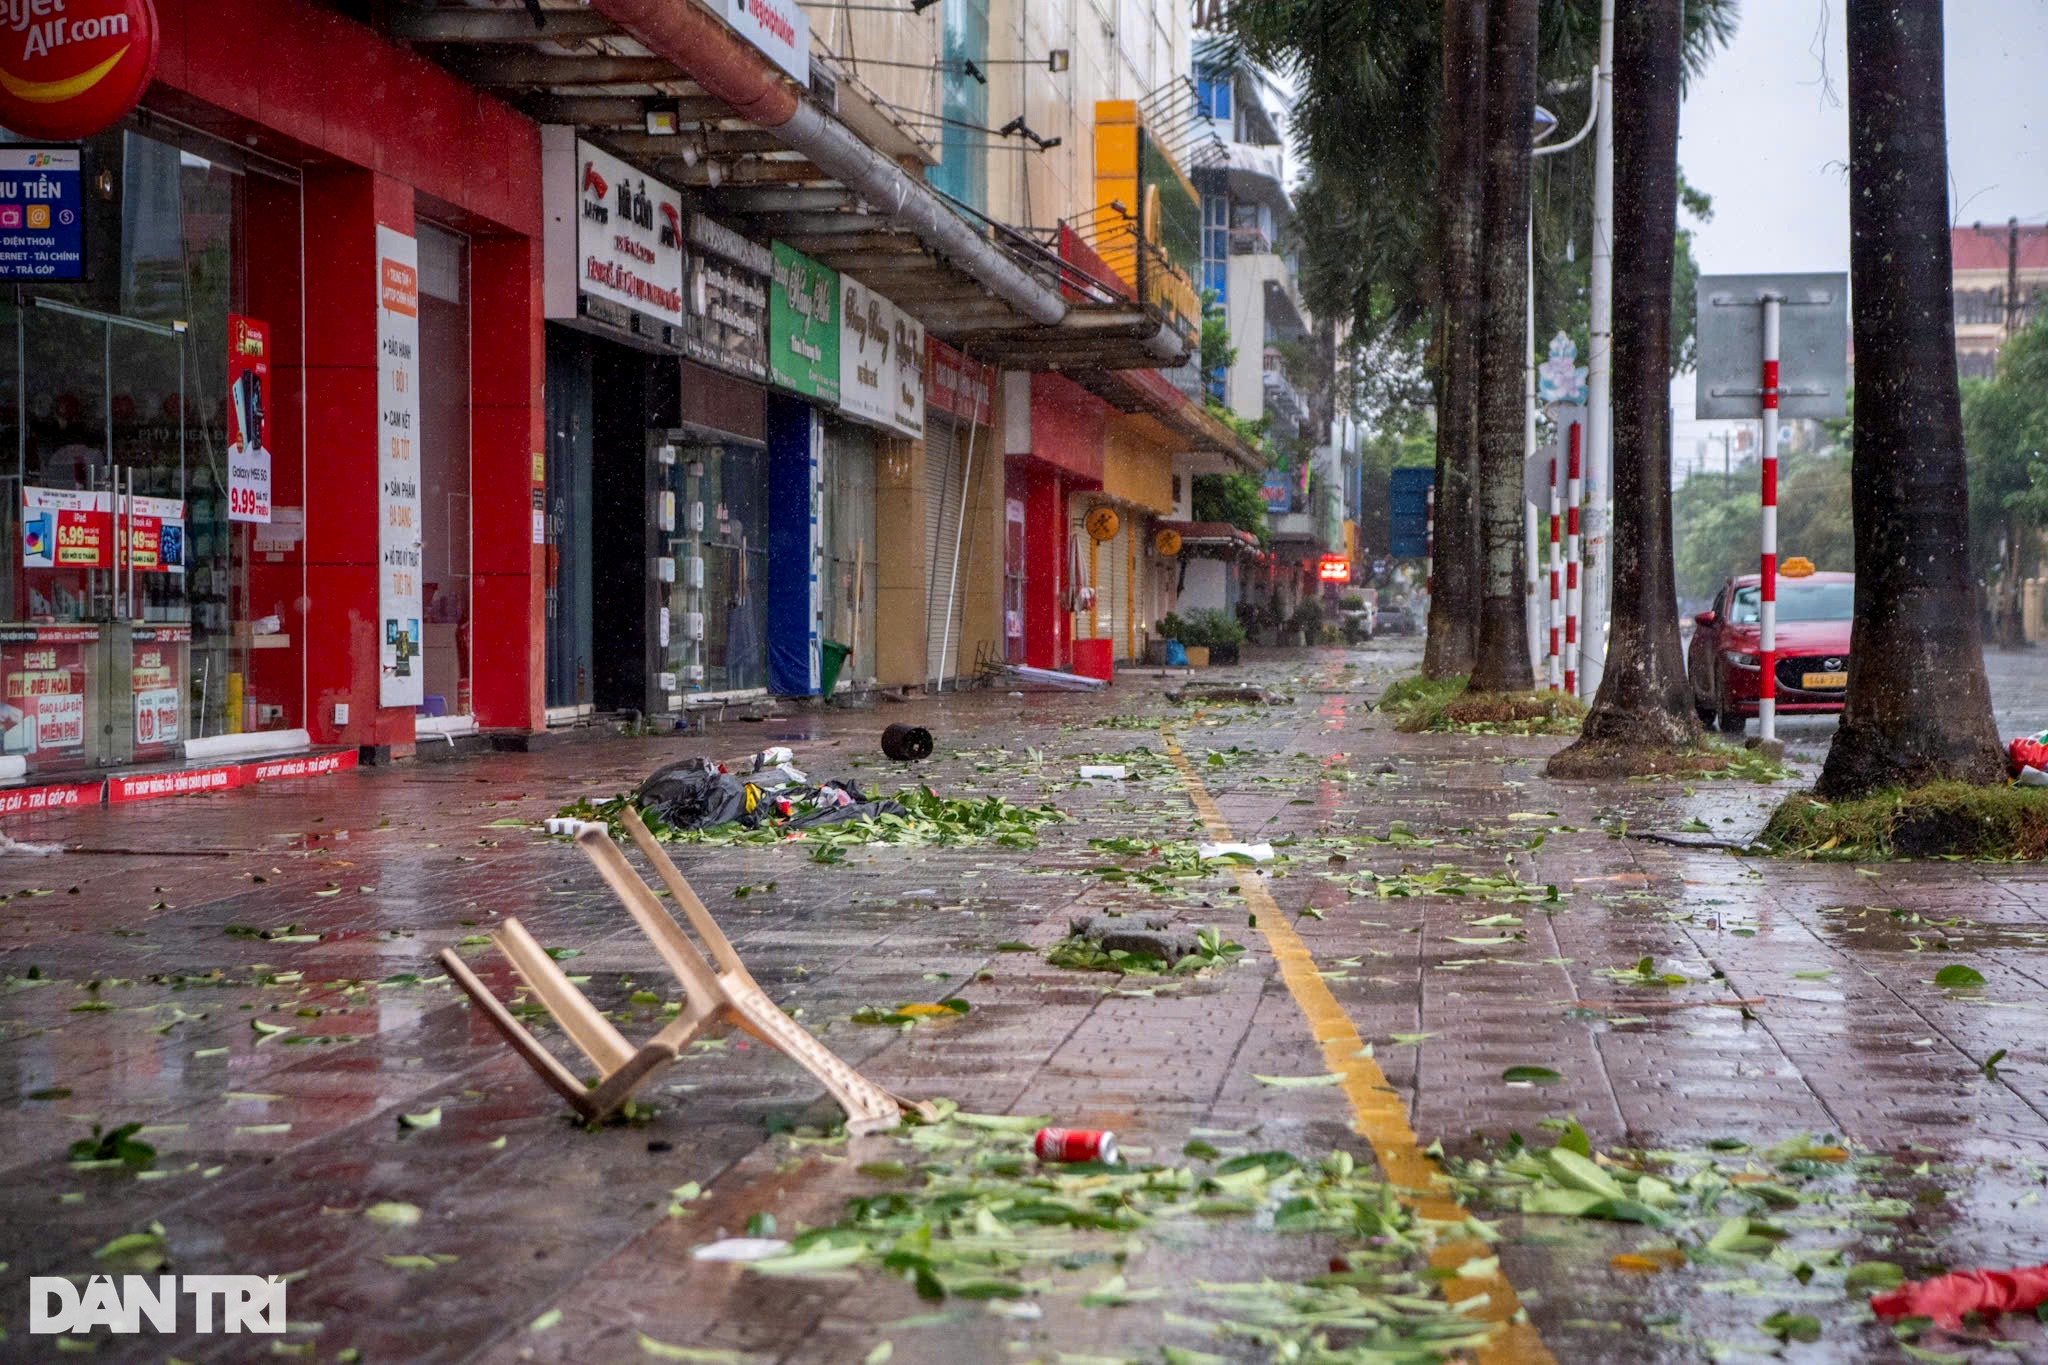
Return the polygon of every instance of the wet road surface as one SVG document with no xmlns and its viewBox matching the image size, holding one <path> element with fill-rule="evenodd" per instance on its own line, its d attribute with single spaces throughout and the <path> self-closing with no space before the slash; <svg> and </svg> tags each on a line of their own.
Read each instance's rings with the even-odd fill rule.
<svg viewBox="0 0 2048 1365">
<path fill-rule="evenodd" d="M 1474 1357 L 1489 1360 L 1909 1359 L 1844 1282 L 1854 1262 L 1897 1264 L 1909 1274 L 2048 1261 L 2048 873 L 2035 866 L 1770 862 L 1628 838 L 1695 827 L 1746 836 L 1797 783 L 1550 783 L 1539 769 L 1559 740 L 1398 733 L 1368 705 L 1416 656 L 1394 641 L 1215 670 L 1289 693 L 1285 706 L 1174 705 L 1151 673 L 1127 674 L 1108 697 L 994 692 L 382 772 L 42 818 L 11 832 L 110 852 L 0 861 L 0 1262 L 0 1356 L 55 1358 L 27 1329 L 27 1278 L 122 1269 L 293 1275 L 287 1337 L 106 1338 L 97 1358 L 626 1361 L 1093 1360 L 1429 1360 L 1448 1353 L 1404 1334 L 1381 1356 L 1356 1352 L 1358 1318 L 1300 1306 L 1318 1277 L 1404 1256 L 1409 1292 L 1528 1315 Z M 646 1084 L 633 1122 L 580 1128 L 442 975 L 433 955 L 454 946 L 505 1000 L 520 984 L 482 936 L 515 914 L 634 1040 L 653 1033 L 680 992 L 577 850 L 536 828 L 567 801 L 622 792 L 657 764 L 698 753 L 724 757 L 783 743 L 810 774 L 1059 806 L 1072 820 L 1040 827 L 1036 845 L 856 846 L 821 864 L 808 843 L 673 847 L 767 992 L 850 1063 L 898 1093 L 1116 1132 L 1134 1163 L 1191 1172 L 1194 1194 L 1075 1181 L 1033 1192 L 1090 1209 L 1081 1230 L 1018 1232 L 1016 1191 L 971 1199 L 991 1278 L 935 1261 L 937 1286 L 876 1262 L 773 1277 L 689 1255 L 720 1236 L 845 1224 L 849 1196 L 916 1218 L 952 1160 L 995 1181 L 1019 1179 L 1022 1136 L 948 1123 L 919 1139 L 831 1137 L 832 1110 L 806 1072 L 741 1035 L 698 1046 Z M 1080 914 L 1157 911 L 1244 945 L 1238 961 L 1178 977 L 1073 971 L 1044 959 Z M 1591 1216 L 1524 1215 L 1532 1153 L 1558 1142 L 1568 1115 L 1630 1198 Z M 1489 1225 L 1461 1231 L 1327 1213 L 1382 1167 L 1418 1190 L 1438 1149 L 1457 1183 L 1429 1187 Z M 1932 1332 L 1916 1347 L 1963 1359 L 2038 1358 L 2041 1328 L 2004 1322 L 2013 1344 Z M 66 1160 L 73 1142 L 133 1122 L 154 1152 L 146 1167 Z M 1280 851 L 1260 868 L 1167 865 L 1223 830 Z M 897 719 L 931 726 L 939 752 L 909 769 L 880 758 L 874 736 Z M 971 1008 L 903 1026 L 854 1023 L 862 1009 L 954 999 Z M 1307 1163 L 1268 1182 L 1230 1158 L 1269 1151 Z M 1123 763 L 1127 781 L 1081 783 L 1081 762 Z M 1310 1175 L 1329 1152 L 1354 1157 L 1358 1175 Z M 1981 972 L 1981 987 L 1936 986 L 1945 965 Z"/>
</svg>

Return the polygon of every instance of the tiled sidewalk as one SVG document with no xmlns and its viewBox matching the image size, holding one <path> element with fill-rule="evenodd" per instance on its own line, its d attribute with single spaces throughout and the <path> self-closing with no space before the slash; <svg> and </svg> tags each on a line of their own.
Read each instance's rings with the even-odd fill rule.
<svg viewBox="0 0 2048 1365">
<path fill-rule="evenodd" d="M 942 747 L 913 774 L 945 793 L 1056 802 L 1073 815 L 1032 849 L 866 847 L 825 868 L 796 846 L 679 847 L 679 860 L 771 994 L 843 1056 L 889 1087 L 987 1112 L 1056 1115 L 1173 1159 L 1193 1129 L 1224 1130 L 1259 1148 L 1365 1151 L 1337 1088 L 1273 1089 L 1253 1077 L 1321 1071 L 1316 1044 L 1225 877 L 1168 907 L 1251 946 L 1248 962 L 1175 988 L 1064 971 L 998 944 L 1052 945 L 1082 910 L 1154 903 L 1144 887 L 1096 878 L 1089 838 L 1195 839 L 1200 826 L 1156 730 L 1105 718 L 1168 720 L 1239 838 L 1297 838 L 1268 883 L 1424 1141 L 1462 1152 L 1571 1112 L 1600 1149 L 1833 1133 L 1855 1147 L 1963 1161 L 1942 1206 L 1915 1225 L 1956 1266 L 2048 1260 L 2048 1223 L 2028 1197 L 2048 1144 L 2048 875 L 2038 867 L 1762 863 L 1609 836 L 1611 827 L 1675 829 L 1690 817 L 1746 833 L 1781 794 L 1725 784 L 1556 785 L 1539 774 L 1556 741 L 1396 734 L 1367 705 L 1414 655 L 1381 646 L 1251 665 L 1239 673 L 1293 692 L 1291 706 L 1190 713 L 1147 674 L 1127 675 L 1110 697 L 994 693 L 725 727 L 706 738 L 622 741 L 51 817 L 16 837 L 211 856 L 81 854 L 0 864 L 0 1064 L 12 1099 L 0 1106 L 0 1315 L 7 1358 L 40 1359 L 26 1331 L 26 1277 L 94 1270 L 93 1248 L 159 1221 L 178 1272 L 307 1273 L 291 1287 L 292 1344 L 322 1359 L 635 1361 L 640 1337 L 777 1361 L 857 1361 L 886 1339 L 896 1361 L 1158 1359 L 1147 1309 L 1090 1310 L 1050 1293 L 1036 1321 L 955 1309 L 938 1325 L 901 1326 L 925 1310 L 908 1287 L 876 1276 L 775 1282 L 687 1259 L 688 1248 L 770 1211 L 784 1231 L 833 1219 L 869 1149 L 793 1148 L 769 1129 L 826 1117 L 804 1072 L 742 1039 L 694 1051 L 647 1090 L 658 1112 L 643 1125 L 583 1132 L 443 980 L 432 956 L 514 913 L 641 1036 L 661 1018 L 631 995 L 664 989 L 656 960 L 576 852 L 530 827 L 576 795 L 612 795 L 671 758 L 788 743 L 811 774 L 900 784 L 874 739 L 894 719 L 931 725 Z M 1608 1226 L 1514 1231 L 1502 1263 L 1558 1361 L 1697 1359 L 1702 1337 L 1772 1350 L 1740 1296 L 1617 1279 L 1606 1258 L 1624 1244 Z M 1219 1222 L 1177 1231 L 1127 1267 L 1133 1285 L 1309 1274 L 1322 1252 Z M 1360 875 L 1439 865 L 1559 886 L 1555 905 L 1376 896 Z M 147 1123 L 158 1171 L 72 1170 L 64 1151 L 93 1124 Z M 959 995 L 971 1013 L 902 1033 L 850 1023 L 858 1007 Z M 1850 1324 L 1798 1358 L 1884 1359 L 1884 1331 Z M 178 1341 L 179 1358 L 239 1361 L 269 1352 L 218 1336 Z M 1123 753 L 1134 779 L 1110 786 L 1075 782 L 1080 755 Z M 418 1205 L 418 1227 L 382 1229 L 357 1215 L 380 1200 Z M 1932 986 L 1936 966 L 1975 965 L 1987 984 L 1965 995 Z M 1314 844 L 1385 832 L 1397 821 L 1435 846 Z M 1645 956 L 1690 984 L 1649 990 L 1622 979 Z M 708 1191 L 691 1218 L 669 1217 L 670 1190 L 695 1180 Z M 161 1359 L 165 1342 L 105 1343 L 99 1359 Z M 464 950 L 503 996 L 515 983 L 489 948 Z M 1504 1085 L 1514 1064 L 1555 1069 L 1555 1086 Z M 439 1108 L 439 1127 L 402 1132 L 396 1117 Z M 388 1265 L 386 1255 L 449 1256 L 435 1270 Z M 1748 1013 L 1696 1004 L 1723 997 L 1761 1000 Z M 1523 921 L 1511 931 L 1472 923 L 1506 910 Z M 1642 1334 L 1673 1312 L 1684 1332 Z M 1266 1359 L 1242 1341 L 1206 1349 Z"/>
</svg>

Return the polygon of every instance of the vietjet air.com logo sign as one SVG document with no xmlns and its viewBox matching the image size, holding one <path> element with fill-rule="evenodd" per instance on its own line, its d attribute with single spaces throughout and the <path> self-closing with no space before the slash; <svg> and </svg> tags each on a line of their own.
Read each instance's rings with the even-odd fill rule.
<svg viewBox="0 0 2048 1365">
<path fill-rule="evenodd" d="M 25 137 L 68 140 L 83 138 L 109 127 L 136 105 L 152 78 L 158 58 L 159 30 L 152 0 L 0 0 L 0 126 Z"/>
</svg>

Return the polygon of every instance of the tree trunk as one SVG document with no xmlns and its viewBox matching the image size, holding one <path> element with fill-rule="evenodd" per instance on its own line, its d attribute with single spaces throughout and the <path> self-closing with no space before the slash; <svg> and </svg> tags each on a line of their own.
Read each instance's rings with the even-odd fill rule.
<svg viewBox="0 0 2048 1365">
<path fill-rule="evenodd" d="M 1470 688 L 1479 692 L 1527 690 L 1534 683 L 1525 620 L 1524 547 L 1524 487 L 1525 437 L 1523 372 L 1526 354 L 1527 237 L 1530 213 L 1537 0 L 1493 0 L 1489 13 L 1484 123 L 1487 169 L 1482 211 L 1484 316 L 1477 403 L 1480 453 L 1481 589 L 1479 637 Z"/>
<path fill-rule="evenodd" d="M 1431 679 L 1467 675 L 1473 670 L 1478 633 L 1480 552 L 1478 505 L 1477 400 L 1482 309 L 1480 221 L 1484 165 L 1483 120 L 1485 97 L 1487 0 L 1443 0 L 1443 74 L 1438 133 L 1439 295 L 1439 405 L 1437 431 L 1435 533 L 1431 596 L 1423 670 Z"/>
<path fill-rule="evenodd" d="M 1991 712 L 1970 562 L 1967 481 L 1954 341 L 1941 0 L 1849 0 L 1847 13 L 1852 301 L 1857 377 L 1852 498 L 1857 580 L 1847 707 L 1816 789 L 1830 800 L 1950 778 L 1988 785 L 2007 774 Z"/>
<path fill-rule="evenodd" d="M 1670 338 L 1677 202 L 1677 166 L 1684 0 L 1638 0 L 1621 8 L 1615 35 L 1615 153 L 1614 300 L 1616 317 L 1626 321 L 1615 336 L 1613 378 L 1614 567 L 1607 668 L 1578 742 L 1552 760 L 1552 775 L 1623 775 L 1644 768 L 1630 760 L 1648 750 L 1670 750 L 1698 739 L 1699 727 L 1679 639 L 1671 523 Z"/>
</svg>

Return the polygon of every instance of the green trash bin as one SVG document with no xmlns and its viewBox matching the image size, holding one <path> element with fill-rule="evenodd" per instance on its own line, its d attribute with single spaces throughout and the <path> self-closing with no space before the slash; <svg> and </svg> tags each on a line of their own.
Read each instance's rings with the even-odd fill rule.
<svg viewBox="0 0 2048 1365">
<path fill-rule="evenodd" d="M 821 680 L 821 693 L 828 703 L 834 694 L 840 672 L 851 651 L 850 646 L 827 638 L 821 642 L 822 657 Z"/>
</svg>

